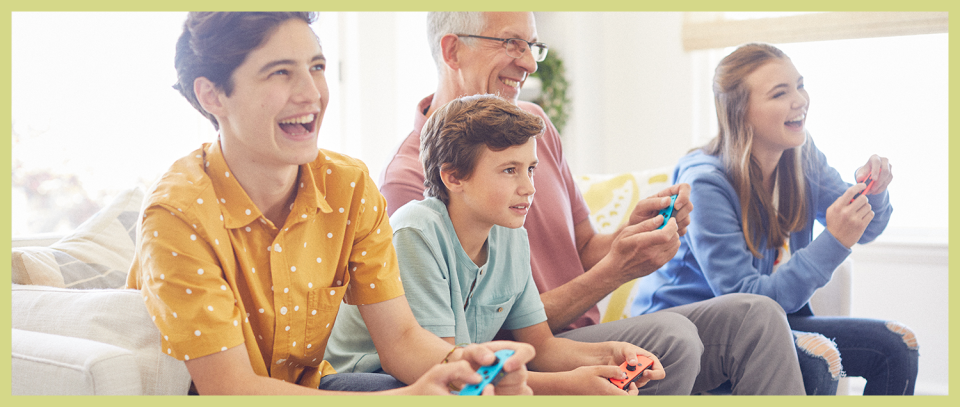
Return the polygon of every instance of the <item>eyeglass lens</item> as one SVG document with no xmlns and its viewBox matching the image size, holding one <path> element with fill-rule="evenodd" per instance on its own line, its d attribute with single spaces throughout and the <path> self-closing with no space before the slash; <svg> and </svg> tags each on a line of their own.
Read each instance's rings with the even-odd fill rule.
<svg viewBox="0 0 960 407">
<path fill-rule="evenodd" d="M 540 62 L 546 57 L 546 48 L 538 44 L 529 47 L 529 44 L 525 41 L 518 39 L 508 39 L 506 49 L 508 54 L 514 58 L 518 58 L 522 57 L 523 53 L 529 48 L 535 61 Z"/>
</svg>

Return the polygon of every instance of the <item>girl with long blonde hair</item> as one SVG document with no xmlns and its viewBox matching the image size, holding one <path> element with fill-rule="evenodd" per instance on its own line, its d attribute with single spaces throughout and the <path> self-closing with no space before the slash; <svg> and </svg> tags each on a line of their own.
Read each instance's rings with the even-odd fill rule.
<svg viewBox="0 0 960 407">
<path fill-rule="evenodd" d="M 854 244 L 872 242 L 885 228 L 892 212 L 887 187 L 894 178 L 887 158 L 872 155 L 855 173 L 856 184 L 846 183 L 816 147 L 805 126 L 810 100 L 801 75 L 785 53 L 770 44 L 745 44 L 724 58 L 716 69 L 713 85 L 719 132 L 708 144 L 683 157 L 674 171 L 673 181 L 692 185 L 690 199 L 696 209 L 691 214 L 691 222 L 675 257 L 664 267 L 639 282 L 640 288 L 633 306 L 633 314 L 642 314 L 730 293 L 751 293 L 769 296 L 785 309 L 795 338 L 807 394 L 835 394 L 840 376 L 861 376 L 868 380 L 863 394 L 913 394 L 918 359 L 917 342 L 914 333 L 900 323 L 856 318 L 814 316 L 808 302 L 815 291 L 829 282 L 835 269 L 848 257 Z M 814 219 L 824 225 L 826 230 L 816 237 L 812 232 Z"/>
</svg>

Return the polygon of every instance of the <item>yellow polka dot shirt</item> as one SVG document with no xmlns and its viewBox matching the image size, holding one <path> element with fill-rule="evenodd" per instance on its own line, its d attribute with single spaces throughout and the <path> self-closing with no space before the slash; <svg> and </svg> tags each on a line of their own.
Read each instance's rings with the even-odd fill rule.
<svg viewBox="0 0 960 407">
<path fill-rule="evenodd" d="M 297 195 L 284 225 L 273 225 L 255 206 L 228 169 L 218 143 L 210 143 L 176 162 L 147 196 L 138 233 L 136 256 L 128 276 L 127 287 L 141 290 L 146 307 L 161 332 L 163 352 L 181 360 L 190 360 L 244 344 L 256 374 L 316 388 L 322 376 L 336 372 L 322 357 L 341 301 L 357 305 L 380 302 L 403 295 L 385 202 L 361 161 L 321 149 L 315 162 L 300 166 Z"/>
</svg>

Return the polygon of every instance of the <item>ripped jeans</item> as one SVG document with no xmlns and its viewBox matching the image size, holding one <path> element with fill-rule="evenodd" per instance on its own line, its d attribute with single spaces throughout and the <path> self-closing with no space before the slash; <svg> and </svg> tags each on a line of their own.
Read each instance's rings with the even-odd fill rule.
<svg viewBox="0 0 960 407">
<path fill-rule="evenodd" d="M 857 376 L 865 378 L 867 382 L 863 395 L 913 395 L 918 368 L 918 344 L 914 333 L 905 326 L 899 323 L 870 319 L 843 317 L 800 316 L 794 314 L 787 317 L 789 323 L 794 332 L 804 385 L 808 395 L 821 394 L 836 394 L 839 377 L 845 376 Z"/>
</svg>

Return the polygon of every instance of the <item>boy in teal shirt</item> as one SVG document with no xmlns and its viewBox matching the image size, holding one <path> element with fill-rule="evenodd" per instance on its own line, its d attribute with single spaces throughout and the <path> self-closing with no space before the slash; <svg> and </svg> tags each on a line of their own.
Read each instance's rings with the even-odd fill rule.
<svg viewBox="0 0 960 407">
<path fill-rule="evenodd" d="M 533 345 L 538 353 L 528 365 L 530 372 L 528 383 L 536 394 L 637 394 L 637 387 L 664 377 L 663 367 L 654 355 L 626 342 L 583 343 L 554 337 L 546 322 L 547 318 L 530 270 L 530 255 L 526 232 L 522 227 L 534 194 L 533 174 L 537 164 L 536 139 L 545 129 L 542 120 L 494 96 L 481 95 L 455 99 L 440 109 L 427 121 L 421 136 L 421 158 L 425 170 L 426 200 L 412 202 L 397 210 L 391 219 L 404 289 L 414 314 L 421 326 L 452 344 L 488 342 L 502 329 L 510 331 L 515 339 Z M 380 369 L 379 357 L 356 307 L 342 307 L 326 351 L 327 359 L 340 372 L 374 372 Z M 624 392 L 609 382 L 607 378 L 623 378 L 618 365 L 625 361 L 636 365 L 638 354 L 654 359 L 654 366 Z"/>
</svg>

